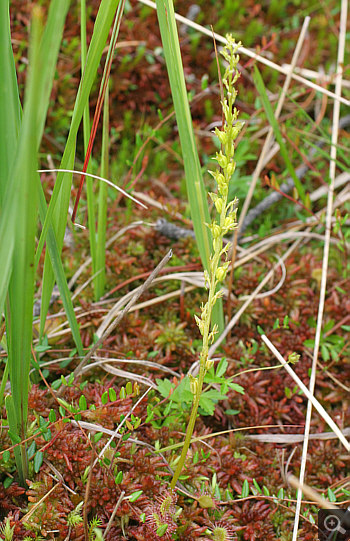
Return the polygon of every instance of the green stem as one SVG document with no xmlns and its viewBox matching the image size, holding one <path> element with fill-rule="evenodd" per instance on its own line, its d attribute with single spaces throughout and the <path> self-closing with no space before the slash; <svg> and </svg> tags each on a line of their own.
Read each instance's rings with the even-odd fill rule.
<svg viewBox="0 0 350 541">
<path fill-rule="evenodd" d="M 206 371 L 206 365 L 208 358 L 209 342 L 210 324 L 213 305 L 213 299 L 216 289 L 215 270 L 211 276 L 211 282 L 209 290 L 208 305 L 208 316 L 203 334 L 203 347 L 200 356 L 200 369 L 198 378 L 198 382 L 194 399 L 190 418 L 186 433 L 185 439 L 180 458 L 175 471 L 170 485 L 171 489 L 174 489 L 184 466 L 188 450 L 190 446 L 198 411 L 199 403 L 203 387 L 204 379 Z M 214 253 L 213 264 L 213 269 L 217 268 L 220 256 L 220 251 Z"/>
<path fill-rule="evenodd" d="M 197 416 L 198 407 L 204 380 L 205 371 L 203 366 L 201 364 L 200 371 L 198 381 L 198 386 L 197 391 L 195 395 L 190 418 L 183 447 L 180 458 L 173 476 L 170 486 L 171 489 L 174 489 L 184 466 L 188 450 L 190 446 L 192 436 Z"/>
</svg>

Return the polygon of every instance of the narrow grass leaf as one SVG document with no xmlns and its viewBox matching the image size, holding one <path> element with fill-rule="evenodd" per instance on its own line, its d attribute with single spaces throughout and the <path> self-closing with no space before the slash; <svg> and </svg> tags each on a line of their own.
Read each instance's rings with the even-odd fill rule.
<svg viewBox="0 0 350 541">
<path fill-rule="evenodd" d="M 48 232 L 47 245 L 54 274 L 60 293 L 62 301 L 75 344 L 79 355 L 84 356 L 84 351 L 79 329 L 75 314 L 70 291 L 68 287 L 56 239 L 55 233 L 52 227 L 50 227 Z M 47 211 L 46 200 L 39 180 L 39 193 L 40 197 L 39 204 L 39 209 L 41 222 L 44 223 L 45 217 Z"/>
<path fill-rule="evenodd" d="M 174 105 L 184 163 L 187 190 L 191 213 L 197 244 L 204 268 L 208 270 L 212 243 L 211 233 L 205 224 L 210 224 L 210 218 L 206 192 L 204 186 L 198 153 L 196 146 L 182 63 L 173 4 L 172 0 L 156 0 L 157 12 L 168 73 Z M 224 326 L 222 300 L 219 299 L 214 309 L 213 320 L 219 326 L 219 334 L 223 331 Z"/>
<path fill-rule="evenodd" d="M 101 183 L 99 188 L 98 207 L 98 220 L 97 235 L 96 258 L 96 272 L 97 274 L 94 281 L 95 299 L 98 300 L 104 294 L 106 278 L 105 261 L 105 248 L 106 240 L 107 218 L 107 197 L 108 189 L 106 183 Z M 101 164 L 101 176 L 107 178 L 109 174 L 109 91 L 107 86 L 104 102 L 102 137 Z"/>
<path fill-rule="evenodd" d="M 17 84 L 16 71 L 11 43 L 9 9 L 9 0 L 3 0 L 0 4 L 0 71 L 1 75 L 0 80 L 0 124 L 1 128 L 0 133 L 0 209 L 1 209 L 5 190 L 6 190 L 8 175 L 13 162 L 14 158 L 21 118 L 21 109 Z"/>
<path fill-rule="evenodd" d="M 70 129 L 60 167 L 62 169 L 72 169 L 74 159 L 76 138 L 83 114 L 97 71 L 119 0 L 102 0 L 96 19 L 82 79 L 80 83 L 74 107 Z M 53 224 L 55 230 L 59 253 L 62 248 L 67 216 L 71 185 L 71 175 L 66 173 L 58 173 L 55 185 L 43 226 L 37 249 L 35 265 L 37 267 L 48 231 L 49 224 Z M 43 281 L 43 294 L 45 301 L 42 305 L 41 317 L 45 319 L 54 283 L 53 272 L 50 264 L 46 262 Z"/>
<path fill-rule="evenodd" d="M 96 242 L 95 219 L 95 199 L 93 189 L 93 182 L 91 178 L 87 177 L 86 182 L 87 201 L 88 211 L 88 223 L 90 247 L 90 253 L 92 260 L 92 272 L 94 276 L 96 272 Z M 80 35 L 81 55 L 81 62 L 82 70 L 86 63 L 87 51 L 86 22 L 86 0 L 80 0 L 80 21 L 81 31 Z M 90 128 L 90 116 L 89 99 L 85 105 L 83 115 L 83 128 L 84 150 L 85 155 L 86 155 L 88 148 Z M 88 173 L 92 172 L 91 169 L 90 163 L 88 163 L 87 168 Z"/>
<path fill-rule="evenodd" d="M 277 121 L 274 115 L 266 90 L 262 77 L 256 65 L 254 67 L 254 76 L 253 76 L 255 85 L 260 95 L 265 111 L 268 120 L 273 130 L 275 138 L 280 147 L 280 152 L 285 162 L 288 171 L 294 182 L 295 186 L 302 201 L 305 205 L 306 196 L 304 188 L 297 176 L 295 170 L 289 157 L 288 151 L 285 144 Z"/>
<path fill-rule="evenodd" d="M 53 76 L 65 18 L 69 3 L 67 0 L 54 0 L 49 11 L 47 24 L 54 37 L 48 41 L 53 49 L 47 50 L 46 34 L 43 25 L 43 13 L 40 7 L 34 7 L 32 14 L 31 34 L 29 52 L 29 65 L 22 122 L 16 147 L 16 154 L 8 178 L 9 201 L 16 201 L 13 209 L 14 215 L 11 219 L 14 235 L 12 262 L 12 271 L 8 287 L 8 294 L 5 313 L 7 334 L 9 371 L 11 383 L 12 400 L 8 401 L 9 408 L 15 411 L 18 435 L 24 440 L 26 436 L 28 401 L 29 374 L 31 355 L 33 307 L 34 291 L 34 267 L 35 239 L 37 231 L 37 213 L 38 201 L 37 178 L 37 153 L 40 142 L 50 95 L 50 85 L 47 89 L 49 75 Z M 20 448 L 20 463 L 17 455 L 15 460 L 21 476 L 21 484 L 25 483 L 27 468 L 27 458 L 24 443 Z"/>
<path fill-rule="evenodd" d="M 20 482 L 24 483 L 26 474 L 26 462 L 23 463 L 22 457 L 25 461 L 24 454 L 25 456 L 25 448 L 23 456 L 22 450 L 19 445 L 16 445 L 21 439 L 19 435 L 19 426 L 15 408 L 13 399 L 12 395 L 7 395 L 5 399 L 5 403 L 9 428 L 9 433 L 12 444 L 17 446 L 13 449 L 18 472 Z"/>
</svg>

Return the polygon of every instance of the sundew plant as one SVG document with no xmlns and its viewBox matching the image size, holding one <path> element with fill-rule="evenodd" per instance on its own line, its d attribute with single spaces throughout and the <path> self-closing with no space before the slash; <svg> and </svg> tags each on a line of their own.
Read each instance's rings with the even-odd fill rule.
<svg viewBox="0 0 350 541">
<path fill-rule="evenodd" d="M 205 376 L 212 366 L 213 362 L 208 356 L 209 346 L 213 343 L 218 330 L 217 325 L 212 323 L 213 308 L 218 299 L 222 297 L 222 291 L 219 287 L 225 279 L 229 265 L 227 254 L 230 247 L 230 242 L 223 246 L 224 236 L 232 232 L 237 226 L 237 197 L 228 202 L 229 184 L 236 165 L 234 158 L 235 147 L 234 142 L 243 126 L 242 122 L 238 120 L 238 112 L 234 105 L 237 93 L 234 86 L 239 76 L 237 68 L 239 57 L 236 53 L 241 43 L 236 44 L 232 36 L 228 35 L 226 45 L 221 53 L 227 64 L 223 79 L 225 97 L 222 102 L 224 120 L 221 130 L 215 128 L 215 133 L 221 144 L 221 150 L 216 155 L 217 169 L 212 174 L 217 184 L 217 192 L 209 194 L 215 206 L 216 215 L 208 226 L 211 232 L 213 240 L 208 270 L 204 270 L 205 286 L 208 291 L 208 301 L 201 307 L 201 316 L 195 316 L 198 327 L 202 336 L 202 348 L 200 354 L 200 369 L 197 377 L 190 376 L 191 389 L 193 396 L 193 403 L 191 415 L 181 456 L 171 483 L 171 488 L 174 488 L 183 468 L 193 432 Z"/>
</svg>

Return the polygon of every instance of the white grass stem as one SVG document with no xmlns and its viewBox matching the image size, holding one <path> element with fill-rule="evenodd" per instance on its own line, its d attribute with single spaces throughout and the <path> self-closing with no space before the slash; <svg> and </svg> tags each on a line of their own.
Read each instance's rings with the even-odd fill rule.
<svg viewBox="0 0 350 541">
<path fill-rule="evenodd" d="M 322 81 L 328 84 L 335 84 L 337 74 L 335 73 L 326 74 L 320 71 L 320 72 L 304 68 L 297 66 L 294 71 L 299 75 L 308 79 L 312 79 L 317 80 L 322 79 Z M 350 81 L 347 80 L 343 80 L 343 88 L 350 88 Z M 286 63 L 281 65 L 283 69 L 290 69 L 290 64 Z"/>
<path fill-rule="evenodd" d="M 92 174 L 86 172 L 84 175 L 88 177 L 96 179 L 101 181 L 120 192 L 124 195 L 142 207 L 147 209 L 148 207 L 129 194 L 124 190 L 115 184 L 108 180 L 102 177 Z M 70 173 L 80 175 L 83 173 L 81 171 L 68 169 L 42 169 L 37 171 L 38 173 L 61 172 Z"/>
<path fill-rule="evenodd" d="M 106 528 L 103 534 L 103 539 L 106 539 L 108 533 L 111 528 L 117 511 L 124 498 L 125 494 L 125 491 L 123 490 L 120 495 L 115 506 L 108 523 Z"/>
<path fill-rule="evenodd" d="M 265 335 L 261 335 L 261 338 L 266 345 L 269 349 L 276 357 L 280 362 L 292 378 L 321 416 L 331 429 L 337 436 L 348 452 L 350 451 L 350 444 L 345 437 L 340 429 L 323 407 L 296 374 L 289 364 L 285 360 L 281 354 L 272 343 Z"/>
<path fill-rule="evenodd" d="M 318 492 L 316 492 L 313 488 L 299 482 L 299 480 L 290 473 L 287 477 L 288 483 L 294 488 L 296 488 L 300 491 L 304 493 L 307 498 L 317 503 L 320 508 L 327 509 L 339 509 L 339 506 L 334 505 L 333 503 L 320 496 Z"/>
<path fill-rule="evenodd" d="M 244 47 L 239 47 L 238 52 L 247 56 L 287 76 L 291 68 L 285 68 L 250 50 Z M 194 22 L 187 18 L 175 13 L 176 20 L 188 26 L 193 28 L 199 32 L 210 37 L 212 39 L 214 35 L 216 41 L 221 43 L 226 44 L 226 38 Z M 294 73 L 293 72 L 292 78 L 305 85 L 321 93 L 326 95 L 335 100 L 338 100 L 346 105 L 350 106 L 350 101 L 343 97 L 339 96 L 332 92 Z M 150 0 L 138 0 L 142 3 L 156 10 L 156 3 Z"/>
<path fill-rule="evenodd" d="M 126 232 L 131 229 L 135 228 L 144 224 L 144 221 L 135 221 L 120 230 L 112 237 L 106 242 L 106 248 L 110 247 L 114 242 Z M 79 277 L 83 272 L 92 262 L 92 258 L 90 255 L 83 264 L 78 269 L 70 280 L 67 287 L 71 290 L 73 286 Z"/>
<path fill-rule="evenodd" d="M 324 309 L 326 289 L 328 264 L 333 204 L 338 134 L 339 127 L 340 105 L 339 101 L 335 100 L 333 111 L 333 120 L 329 171 L 330 181 L 327 204 L 325 231 L 325 236 L 319 304 L 312 365 L 309 387 L 311 396 L 313 397 L 315 386 L 317 366 Z M 337 65 L 337 75 L 335 87 L 335 91 L 336 95 L 340 96 L 342 87 L 342 77 L 345 47 L 347 19 L 348 0 L 341 0 L 341 9 Z M 302 486 L 304 481 L 308 447 L 308 440 L 310 429 L 313 402 L 309 399 L 307 410 L 304 439 L 299 480 Z M 297 541 L 300 514 L 302 494 L 302 490 L 298 489 L 296 510 L 292 541 Z M 344 438 L 341 433 L 337 435 L 344 445 Z M 350 451 L 350 446 L 346 439 L 347 450 Z"/>
</svg>

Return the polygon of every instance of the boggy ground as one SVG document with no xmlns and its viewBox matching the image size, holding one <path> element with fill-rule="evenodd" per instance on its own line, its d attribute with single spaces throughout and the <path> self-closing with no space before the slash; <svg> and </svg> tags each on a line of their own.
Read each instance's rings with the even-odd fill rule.
<svg viewBox="0 0 350 541">
<path fill-rule="evenodd" d="M 98 539 L 94 526 L 105 530 L 117 505 L 116 512 L 105 539 L 147 540 L 152 539 L 211 539 L 220 526 L 228 539 L 260 540 L 291 539 L 295 505 L 295 491 L 286 484 L 285 473 L 299 473 L 302 443 L 296 435 L 303 435 L 307 402 L 283 367 L 265 370 L 279 363 L 262 343 L 257 327 L 261 327 L 285 358 L 294 352 L 301 356 L 292 369 L 308 384 L 313 350 L 304 343 L 314 338 L 319 298 L 322 242 L 310 239 L 285 260 L 286 275 L 278 292 L 252 301 L 216 355 L 227 359 L 226 377 L 243 387 L 244 395 L 228 388 L 225 399 L 212 401 L 198 418 L 194 436 L 200 438 L 193 443 L 181 481 L 175 512 L 162 517 L 161 523 L 169 525 L 161 537 L 155 515 L 164 501 L 178 449 L 159 450 L 182 442 L 191 410 L 185 394 L 171 404 L 165 390 L 178 387 L 198 356 L 200 336 L 193 317 L 206 297 L 204 289 L 179 290 L 180 281 L 167 279 L 152 286 L 139 300 L 143 303 L 171 293 L 171 297 L 130 311 L 98 352 L 98 357 L 111 360 L 87 370 L 79 380 L 69 384 L 69 375 L 77 364 L 69 332 L 57 333 L 64 320 L 59 299 L 52 304 L 48 324 L 48 350 L 36 352 L 42 369 L 32 374 L 28 444 L 44 452 L 44 460 L 38 469 L 32 459 L 27 489 L 17 485 L 13 458 L 1 463 L 0 510 L 14 528 L 14 539 Z M 160 216 L 187 228 L 190 222 L 185 202 L 176 135 L 167 131 L 148 154 L 150 169 L 136 186 L 164 208 L 144 211 L 117 200 L 109 202 L 109 239 L 130 222 L 143 221 L 127 230 L 106 251 L 107 286 L 105 299 L 94 303 L 91 283 L 84 287 L 75 301 L 84 347 L 90 347 L 102 319 L 115 302 L 144 281 L 170 247 L 174 255 L 165 273 L 201 270 L 200 260 L 192 237 L 175 241 L 161 234 L 154 226 Z M 152 62 L 144 53 L 138 59 L 130 40 L 147 41 L 146 49 L 152 51 L 159 45 L 155 14 L 133 3 L 120 32 L 129 61 L 120 61 L 111 90 L 111 124 L 114 129 L 116 151 L 129 153 L 132 127 L 140 125 L 142 116 L 151 126 L 156 124 L 156 108 L 170 105 L 169 91 L 162 62 Z M 326 329 L 322 336 L 315 396 L 341 428 L 349 426 L 349 335 L 349 279 L 346 275 L 346 254 L 332 246 L 324 318 Z M 61 56 L 42 153 L 57 154 L 78 79 L 79 60 L 72 52 L 79 31 L 76 12 L 71 10 L 66 32 L 67 42 Z M 345 505 L 349 495 L 349 458 L 336 438 L 310 438 L 305 483 Z M 233 315 L 286 248 L 279 244 L 235 269 L 231 310 Z M 205 48 L 184 33 L 183 38 L 184 63 L 190 90 L 199 93 L 202 75 L 216 69 L 211 45 Z M 277 55 L 278 45 L 295 38 L 298 32 L 293 26 L 282 31 L 278 17 L 255 3 L 246 4 L 244 13 L 238 13 L 243 37 L 251 36 L 253 20 L 262 30 L 273 27 L 281 29 L 270 48 Z M 88 233 L 73 231 L 72 242 L 64 247 L 63 260 L 69 279 L 88 256 Z M 17 56 L 25 55 L 26 32 L 31 3 L 13 2 L 14 51 Z M 213 88 L 204 101 L 195 102 L 192 111 L 198 132 L 220 117 L 217 92 Z M 298 540 L 316 540 L 317 506 L 304 502 Z M 253 112 L 253 86 L 248 74 L 243 76 L 238 104 L 247 115 Z M 133 416 L 99 463 L 94 461 L 108 440 L 108 431 L 113 431 L 133 407 Z M 262 233 L 280 219 L 279 209 L 270 220 L 254 223 L 248 234 Z M 323 420 L 314 413 L 310 432 L 315 435 L 329 431 Z M 199 142 L 204 161 L 213 151 L 211 140 L 206 132 Z M 172 151 L 166 168 L 153 157 L 166 146 Z M 71 286 L 76 292 L 92 275 L 88 266 Z M 224 16 L 210 4 L 205 15 L 213 17 L 220 31 Z M 271 290 L 283 276 L 279 269 L 264 291 Z M 0 436 L 2 450 L 11 445 L 5 429 Z M 69 385 L 61 384 L 58 403 L 55 382 L 63 375 Z M 291 22 L 294 8 L 281 4 Z M 266 44 L 270 40 L 259 38 L 246 45 Z M 269 167 L 278 174 L 281 166 L 278 160 Z M 180 12 L 187 14 L 190 3 L 183 1 Z M 318 13 L 319 28 L 316 37 L 322 34 L 322 15 Z M 254 165 L 247 159 L 245 173 L 250 174 Z M 316 48 L 315 39 L 308 42 L 309 51 Z M 90 437 L 87 422 L 96 425 Z M 32 436 L 38 426 L 43 427 L 40 435 Z M 126 371 L 132 374 L 114 373 L 113 368 Z M 270 437 L 281 435 L 277 444 Z M 46 177 L 49 188 L 54 178 Z M 82 504 L 81 514 L 73 511 Z M 309 187 L 318 183 L 316 175 Z M 93 13 L 98 2 L 91 3 Z M 212 406 L 213 415 L 206 415 Z"/>
</svg>

